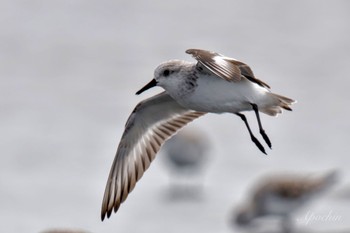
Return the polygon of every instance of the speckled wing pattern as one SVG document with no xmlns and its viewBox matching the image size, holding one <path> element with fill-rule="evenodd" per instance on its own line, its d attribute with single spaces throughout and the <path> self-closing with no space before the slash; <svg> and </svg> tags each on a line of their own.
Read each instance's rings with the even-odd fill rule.
<svg viewBox="0 0 350 233">
<path fill-rule="evenodd" d="M 269 85 L 255 77 L 250 67 L 246 64 L 232 58 L 226 57 L 218 53 L 205 50 L 195 49 L 188 49 L 185 53 L 191 54 L 198 62 L 201 65 L 217 76 L 227 81 L 237 82 L 241 80 L 243 76 L 249 80 L 263 87 L 270 88 Z"/>
<path fill-rule="evenodd" d="M 125 126 L 125 130 L 123 134 L 116 153 L 110 172 L 106 186 L 102 205 L 101 216 L 101 220 L 111 215 L 113 209 L 116 212 L 121 204 L 127 197 L 150 164 L 163 143 L 181 128 L 195 119 L 205 114 L 205 113 L 193 111 L 182 107 L 166 93 L 162 93 L 147 99 L 139 103 L 132 112 Z"/>
</svg>

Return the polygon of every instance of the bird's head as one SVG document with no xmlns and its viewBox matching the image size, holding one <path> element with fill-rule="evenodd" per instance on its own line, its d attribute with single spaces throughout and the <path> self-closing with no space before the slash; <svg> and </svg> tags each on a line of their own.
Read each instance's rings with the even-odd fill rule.
<svg viewBox="0 0 350 233">
<path fill-rule="evenodd" d="M 164 88 L 166 90 L 169 88 L 176 88 L 184 79 L 182 72 L 183 74 L 185 67 L 189 67 L 189 63 L 184 61 L 176 60 L 170 60 L 172 61 L 168 61 L 161 64 L 155 69 L 154 74 L 154 78 L 147 84 L 137 92 L 136 93 L 137 95 L 155 86 L 160 86 Z"/>
</svg>

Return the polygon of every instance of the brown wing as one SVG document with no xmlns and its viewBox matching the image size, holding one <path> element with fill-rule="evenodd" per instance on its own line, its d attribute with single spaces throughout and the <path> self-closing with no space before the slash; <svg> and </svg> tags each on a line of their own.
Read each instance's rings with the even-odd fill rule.
<svg viewBox="0 0 350 233">
<path fill-rule="evenodd" d="M 130 116 L 126 124 L 125 129 L 116 153 L 111 169 L 106 186 L 102 205 L 101 216 L 102 220 L 111 215 L 113 209 L 116 212 L 121 204 L 127 197 L 150 164 L 163 143 L 169 138 L 178 130 L 187 124 L 205 113 L 193 111 L 182 107 L 164 92 L 160 94 L 140 102 L 136 107 Z"/>
<path fill-rule="evenodd" d="M 255 77 L 250 67 L 246 64 L 232 58 L 226 57 L 218 53 L 213 52 L 204 50 L 196 49 L 188 49 L 185 53 L 191 54 L 198 62 L 198 63 L 206 68 L 211 72 L 227 81 L 231 81 L 236 82 L 240 81 L 243 76 L 249 80 L 261 86 L 265 87 L 270 88 L 269 85 Z"/>
</svg>

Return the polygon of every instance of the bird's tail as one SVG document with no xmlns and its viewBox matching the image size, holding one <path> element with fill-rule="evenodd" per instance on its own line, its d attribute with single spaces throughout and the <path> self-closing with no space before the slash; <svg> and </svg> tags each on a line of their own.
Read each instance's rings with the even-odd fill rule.
<svg viewBox="0 0 350 233">
<path fill-rule="evenodd" d="M 282 113 L 282 109 L 289 110 L 287 111 L 292 111 L 291 106 L 292 104 L 296 102 L 296 101 L 287 97 L 273 93 L 270 93 L 272 92 L 266 94 L 270 95 L 276 104 L 265 108 L 259 109 L 262 112 L 266 114 L 271 116 L 275 116 L 278 114 Z"/>
</svg>

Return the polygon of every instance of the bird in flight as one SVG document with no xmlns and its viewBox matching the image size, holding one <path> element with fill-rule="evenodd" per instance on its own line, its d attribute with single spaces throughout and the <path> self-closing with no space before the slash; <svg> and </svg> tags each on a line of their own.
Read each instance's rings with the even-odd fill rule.
<svg viewBox="0 0 350 233">
<path fill-rule="evenodd" d="M 196 49 L 188 49 L 186 53 L 191 54 L 198 62 L 190 62 L 179 60 L 170 60 L 159 65 L 155 70 L 153 79 L 135 94 L 139 94 L 155 86 L 161 86 L 165 91 L 142 101 L 135 107 L 128 119 L 113 162 L 107 182 L 103 199 L 101 214 L 101 219 L 109 217 L 114 209 L 115 213 L 127 197 L 150 164 L 163 143 L 180 129 L 193 120 L 208 113 L 232 113 L 240 117 L 244 122 L 248 130 L 251 139 L 261 152 L 266 153 L 265 149 L 252 132 L 245 116 L 242 112 L 254 110 L 258 123 L 259 131 L 268 147 L 272 147 L 270 140 L 262 126 L 259 111 L 268 115 L 274 116 L 282 112 L 282 109 L 291 110 L 290 105 L 296 101 L 289 98 L 271 92 L 268 84 L 256 78 L 249 66 L 242 62 L 211 51 Z"/>
</svg>

